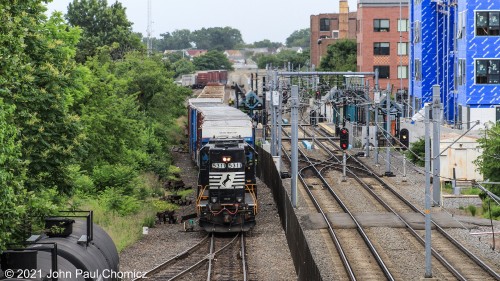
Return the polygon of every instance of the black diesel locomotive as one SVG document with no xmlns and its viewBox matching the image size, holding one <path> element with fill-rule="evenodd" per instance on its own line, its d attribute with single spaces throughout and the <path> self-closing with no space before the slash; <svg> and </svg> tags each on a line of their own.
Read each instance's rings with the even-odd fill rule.
<svg viewBox="0 0 500 281">
<path fill-rule="evenodd" d="M 231 138 L 213 138 L 199 150 L 199 167 L 197 209 L 199 224 L 206 232 L 237 232 L 250 230 L 255 224 L 255 216 L 257 212 L 257 199 L 256 176 L 255 172 L 257 155 L 253 147 L 243 139 Z"/>
</svg>

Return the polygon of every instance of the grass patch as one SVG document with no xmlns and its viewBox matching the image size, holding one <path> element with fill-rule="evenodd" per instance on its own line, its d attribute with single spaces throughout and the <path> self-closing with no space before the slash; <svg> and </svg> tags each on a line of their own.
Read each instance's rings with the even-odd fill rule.
<svg viewBox="0 0 500 281">
<path fill-rule="evenodd" d="M 188 189 L 184 190 L 180 190 L 175 192 L 174 194 L 182 197 L 180 198 L 183 200 L 185 200 L 189 195 L 193 194 L 194 190 L 192 189 Z"/>
<path fill-rule="evenodd" d="M 462 195 L 478 195 L 482 192 L 481 189 L 477 188 L 465 188 L 467 189 L 462 189 L 461 192 Z"/>
<path fill-rule="evenodd" d="M 137 213 L 122 216 L 117 212 L 111 212 L 96 198 L 86 198 L 80 200 L 79 209 L 84 210 L 93 210 L 94 214 L 94 222 L 105 230 L 110 236 L 114 242 L 119 252 L 128 246 L 139 240 L 142 235 L 142 227 L 146 226 L 150 227 L 154 226 L 156 211 L 155 207 L 148 201 L 141 205 L 141 209 Z"/>
<path fill-rule="evenodd" d="M 470 212 L 473 217 L 476 216 L 477 211 L 477 207 L 473 205 L 469 205 L 468 207 L 467 205 L 467 210 Z"/>
</svg>

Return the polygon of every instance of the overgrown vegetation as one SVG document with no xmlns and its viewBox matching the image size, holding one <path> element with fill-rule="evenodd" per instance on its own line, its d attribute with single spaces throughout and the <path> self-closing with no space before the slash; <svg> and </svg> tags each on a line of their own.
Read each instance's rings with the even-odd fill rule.
<svg viewBox="0 0 500 281">
<path fill-rule="evenodd" d="M 2 199 L 0 203 L 0 250 L 8 243 L 25 238 L 21 230 L 21 222 L 27 216 L 37 219 L 62 209 L 94 209 L 95 221 L 108 231 L 120 249 L 139 237 L 142 224 L 150 225 L 156 209 L 151 198 L 161 195 L 161 182 L 170 176 L 169 168 L 172 164 L 169 148 L 180 141 L 183 133 L 178 121 L 185 111 L 183 102 L 192 91 L 175 85 L 172 78 L 176 70 L 159 56 L 147 56 L 143 47 L 132 32 L 123 7 L 117 3 L 108 8 L 106 0 L 91 1 L 87 0 L 73 1 L 65 21 L 61 13 L 55 13 L 50 19 L 45 16 L 45 0 L 26 0 L 12 5 L 0 4 L 0 18 L 4 24 L 0 25 L 0 54 L 4 54 L 0 66 L 0 180 Z"/>
<path fill-rule="evenodd" d="M 410 150 L 405 152 L 407 158 L 413 163 L 421 167 L 424 167 L 425 163 L 425 139 L 421 138 L 416 141 L 412 143 L 410 143 Z"/>
</svg>

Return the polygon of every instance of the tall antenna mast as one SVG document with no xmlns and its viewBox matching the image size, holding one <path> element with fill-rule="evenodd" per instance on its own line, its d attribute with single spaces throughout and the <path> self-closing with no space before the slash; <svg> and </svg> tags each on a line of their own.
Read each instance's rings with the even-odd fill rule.
<svg viewBox="0 0 500 281">
<path fill-rule="evenodd" d="M 152 24 L 151 9 L 152 11 L 151 4 L 151 0 L 148 0 L 147 21 L 148 19 L 147 28 L 147 49 L 148 57 L 152 52 Z"/>
</svg>

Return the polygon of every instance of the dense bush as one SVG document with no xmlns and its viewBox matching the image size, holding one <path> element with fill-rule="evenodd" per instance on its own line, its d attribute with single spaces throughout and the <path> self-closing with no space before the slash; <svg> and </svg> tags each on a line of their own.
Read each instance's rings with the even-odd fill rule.
<svg viewBox="0 0 500 281">
<path fill-rule="evenodd" d="M 114 216 L 140 215 L 140 222 L 153 207 L 145 203 L 147 197 L 159 192 L 147 184 L 158 185 L 153 181 L 144 182 L 144 175 L 155 174 L 156 180 L 167 179 L 172 162 L 169 148 L 182 138 L 182 131 L 176 119 L 185 114 L 184 101 L 191 91 L 174 84 L 172 78 L 176 70 L 156 56 L 148 57 L 127 28 L 127 21 L 120 5 L 113 6 L 125 27 L 98 34 L 69 26 L 58 12 L 48 19 L 45 14 L 44 0 L 25 0 L 12 5 L 0 4 L 0 18 L 4 24 L 0 25 L 0 54 L 9 54 L 2 58 L 0 70 L 0 165 L 0 249 L 10 242 L 23 238 L 20 230 L 22 220 L 28 216 L 38 219 L 45 215 L 55 213 L 62 208 L 95 208 L 101 207 L 112 212 Z M 80 44 L 98 38 L 101 34 L 122 34 L 119 41 L 94 40 L 92 46 Z M 96 5 L 105 11 L 105 1 L 85 1 L 85 5 Z M 85 24 L 92 25 L 92 21 L 104 19 L 91 16 Z M 175 68 L 190 67 L 179 63 Z M 76 11 L 69 18 L 78 19 Z M 76 53 L 80 54 L 79 63 L 75 60 Z M 136 51 L 124 52 L 135 47 Z M 88 53 L 95 56 L 80 56 Z"/>
<path fill-rule="evenodd" d="M 405 152 L 409 160 L 413 163 L 419 166 L 423 167 L 425 164 L 425 139 L 422 138 L 410 144 L 410 151 Z"/>
</svg>

